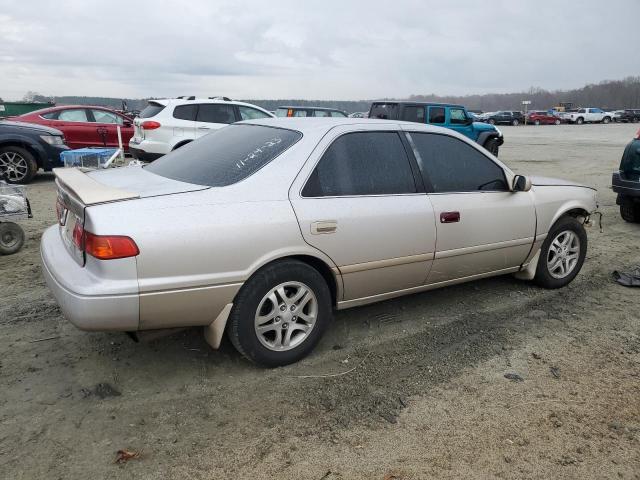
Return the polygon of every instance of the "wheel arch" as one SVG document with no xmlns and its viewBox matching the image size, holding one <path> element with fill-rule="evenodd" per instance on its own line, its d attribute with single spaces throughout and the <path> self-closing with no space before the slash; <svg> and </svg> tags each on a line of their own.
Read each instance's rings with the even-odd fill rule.
<svg viewBox="0 0 640 480">
<path fill-rule="evenodd" d="M 186 139 L 188 140 L 183 140 L 177 143 L 172 147 L 172 151 L 177 149 L 193 141 L 193 139 Z"/>
<path fill-rule="evenodd" d="M 34 158 L 36 162 L 38 168 L 44 168 L 45 162 L 45 155 L 43 150 L 38 146 L 32 142 L 20 139 L 0 139 L 0 148 L 8 147 L 12 146 L 22 148 L 28 151 Z"/>
</svg>

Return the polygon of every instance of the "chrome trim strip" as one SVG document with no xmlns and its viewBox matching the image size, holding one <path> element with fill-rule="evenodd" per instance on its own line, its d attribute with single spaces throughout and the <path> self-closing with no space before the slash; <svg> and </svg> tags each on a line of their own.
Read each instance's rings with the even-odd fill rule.
<svg viewBox="0 0 640 480">
<path fill-rule="evenodd" d="M 441 251 L 435 253 L 435 259 L 447 258 L 452 257 L 482 252 L 486 251 L 495 250 L 534 243 L 535 237 L 527 237 L 529 238 L 518 239 L 495 243 L 461 248 L 457 249 Z"/>
<path fill-rule="evenodd" d="M 337 267 L 338 273 L 346 274 L 369 270 L 384 268 L 433 260 L 435 254 L 431 253 L 427 253 L 423 254 L 420 254 L 374 261 L 342 266 Z"/>
</svg>

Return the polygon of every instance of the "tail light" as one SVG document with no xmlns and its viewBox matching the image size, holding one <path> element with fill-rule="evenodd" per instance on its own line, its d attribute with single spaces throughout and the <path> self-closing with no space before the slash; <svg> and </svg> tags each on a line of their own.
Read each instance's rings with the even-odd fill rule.
<svg viewBox="0 0 640 480">
<path fill-rule="evenodd" d="M 139 254 L 139 249 L 133 239 L 127 236 L 111 235 L 96 235 L 88 231 L 84 230 L 81 223 L 76 223 L 73 232 L 73 241 L 78 249 L 100 260 L 105 260 L 125 258 L 136 256 Z"/>
<path fill-rule="evenodd" d="M 98 259 L 103 260 L 125 258 L 139 255 L 139 250 L 135 242 L 130 237 L 126 236 L 95 235 L 85 231 L 84 240 L 84 248 L 86 253 Z"/>
<path fill-rule="evenodd" d="M 640 139 L 640 128 L 636 134 L 635 138 L 638 139 Z"/>
<path fill-rule="evenodd" d="M 142 122 L 141 125 L 142 129 L 147 130 L 152 130 L 161 127 L 161 126 L 160 122 L 147 120 L 147 121 Z"/>
</svg>

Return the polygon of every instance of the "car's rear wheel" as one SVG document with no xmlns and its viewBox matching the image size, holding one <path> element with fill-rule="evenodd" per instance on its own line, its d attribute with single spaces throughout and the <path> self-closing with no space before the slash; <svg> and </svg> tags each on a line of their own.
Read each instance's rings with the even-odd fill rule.
<svg viewBox="0 0 640 480">
<path fill-rule="evenodd" d="M 554 122 L 555 125 L 560 125 L 561 123 L 560 119 L 556 119 Z"/>
<path fill-rule="evenodd" d="M 15 223 L 11 222 L 2 222 L 0 225 L 0 255 L 9 255 L 18 252 L 24 244 L 25 236 L 23 229 Z"/>
<path fill-rule="evenodd" d="M 240 353 L 253 362 L 269 367 L 283 366 L 298 361 L 310 353 L 319 341 L 332 317 L 330 291 L 322 275 L 315 268 L 296 260 L 286 260 L 271 264 L 258 271 L 245 283 L 236 297 L 229 319 L 228 335 L 232 343 Z"/>
<path fill-rule="evenodd" d="M 560 218 L 551 229 L 541 248 L 534 282 L 541 287 L 552 289 L 564 287 L 572 281 L 579 272 L 583 264 L 587 248 L 587 236 L 583 224 L 573 217 L 568 216 Z"/>
<path fill-rule="evenodd" d="M 494 125 L 496 123 L 494 119 L 488 119 L 488 121 L 487 122 L 492 125 Z"/>
<path fill-rule="evenodd" d="M 535 125 L 537 126 L 541 124 L 540 120 L 536 119 L 534 122 L 534 126 Z"/>
<path fill-rule="evenodd" d="M 584 119 L 581 117 L 579 117 L 576 121 L 576 122 L 578 125 L 582 125 L 584 123 Z"/>
<path fill-rule="evenodd" d="M 640 223 L 640 203 L 635 203 L 629 200 L 624 200 L 620 205 L 620 214 L 623 219 L 627 222 L 634 223 Z"/>
<path fill-rule="evenodd" d="M 36 174 L 38 169 L 36 161 L 32 154 L 24 148 L 14 146 L 0 147 L 0 175 L 6 179 L 8 183 L 16 183 L 25 184 L 30 182 Z"/>
<path fill-rule="evenodd" d="M 490 152 L 495 156 L 497 157 L 498 155 L 499 149 L 498 140 L 495 138 L 489 138 L 484 144 L 484 148 Z"/>
<path fill-rule="evenodd" d="M 519 120 L 515 119 L 512 120 L 512 125 L 514 126 L 518 126 L 519 124 Z"/>
</svg>

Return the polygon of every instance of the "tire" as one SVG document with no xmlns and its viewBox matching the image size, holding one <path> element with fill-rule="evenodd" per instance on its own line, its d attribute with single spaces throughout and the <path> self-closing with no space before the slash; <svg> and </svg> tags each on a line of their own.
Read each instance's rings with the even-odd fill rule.
<svg viewBox="0 0 640 480">
<path fill-rule="evenodd" d="M 640 119 L 637 117 L 633 117 L 632 122 L 633 123 L 637 123 Z"/>
<path fill-rule="evenodd" d="M 534 123 L 534 125 L 539 126 L 541 124 L 540 120 L 535 120 Z"/>
<path fill-rule="evenodd" d="M 487 122 L 488 123 L 492 125 L 495 125 L 495 120 L 493 119 L 488 119 Z"/>
<path fill-rule="evenodd" d="M 517 119 L 513 119 L 511 123 L 513 127 L 514 126 L 518 126 L 519 125 L 519 121 Z"/>
<path fill-rule="evenodd" d="M 581 125 L 584 123 L 584 119 L 582 117 L 578 117 L 580 118 L 577 118 L 576 122 L 575 122 L 576 124 Z"/>
<path fill-rule="evenodd" d="M 296 362 L 308 355 L 318 343 L 332 318 L 332 304 L 330 291 L 324 278 L 317 270 L 305 263 L 295 260 L 284 260 L 267 265 L 253 275 L 242 287 L 236 297 L 228 322 L 228 335 L 233 345 L 241 354 L 254 363 L 267 367 L 279 367 Z M 295 311 L 293 299 L 305 289 L 308 291 L 297 302 L 299 310 Z M 307 330 L 289 328 L 293 325 L 311 327 Z M 258 331 L 259 326 L 264 328 L 263 332 Z M 301 321 L 302 311 L 306 318 Z M 291 342 L 287 346 L 287 335 Z M 311 320 L 315 311 L 315 321 Z"/>
<path fill-rule="evenodd" d="M 25 184 L 30 182 L 37 172 L 38 168 L 37 163 L 34 157 L 30 152 L 23 148 L 14 146 L 0 147 L 0 176 L 4 175 L 8 183 L 14 183 Z"/>
<path fill-rule="evenodd" d="M 25 239 L 25 235 L 23 229 L 18 224 L 11 222 L 2 222 L 0 225 L 0 255 L 9 255 L 18 252 L 23 246 Z"/>
<path fill-rule="evenodd" d="M 497 139 L 493 138 L 489 138 L 484 144 L 484 148 L 490 152 L 495 156 L 497 157 L 498 155 L 499 147 Z"/>
<path fill-rule="evenodd" d="M 611 118 L 609 117 L 604 117 L 602 121 L 603 124 L 607 124 L 611 122 Z"/>
<path fill-rule="evenodd" d="M 623 220 L 630 223 L 640 223 L 640 203 L 634 203 L 633 201 L 625 200 L 620 204 L 620 214 Z"/>
<path fill-rule="evenodd" d="M 556 119 L 554 122 L 555 125 L 560 125 L 561 123 L 560 119 Z"/>
<path fill-rule="evenodd" d="M 551 229 L 541 248 L 534 283 L 544 288 L 553 289 L 564 287 L 574 279 L 583 265 L 587 249 L 587 236 L 583 225 L 575 217 L 566 216 L 560 218 Z"/>
</svg>

